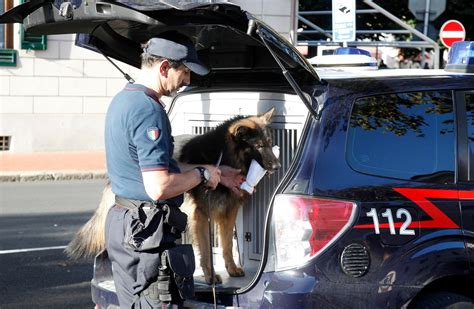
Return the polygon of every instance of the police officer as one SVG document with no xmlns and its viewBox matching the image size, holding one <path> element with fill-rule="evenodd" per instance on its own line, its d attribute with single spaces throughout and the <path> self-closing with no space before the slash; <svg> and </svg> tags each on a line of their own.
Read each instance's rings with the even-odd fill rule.
<svg viewBox="0 0 474 309">
<path fill-rule="evenodd" d="M 176 32 L 168 32 L 147 41 L 141 56 L 142 62 L 140 77 L 134 84 L 130 83 L 113 98 L 106 115 L 105 142 L 107 168 L 113 191 L 117 197 L 115 206 L 109 211 L 106 222 L 106 247 L 111 261 L 116 290 L 121 308 L 161 308 L 162 305 L 154 293 L 145 293 L 156 277 L 160 263 L 160 254 L 163 250 L 173 246 L 177 237 L 160 222 L 155 226 L 146 227 L 157 230 L 149 234 L 152 241 L 157 240 L 152 249 L 139 250 L 142 238 L 130 240 L 130 234 L 144 225 L 137 224 L 137 217 L 144 214 L 143 209 L 150 209 L 164 205 L 168 207 L 179 207 L 183 200 L 183 193 L 200 184 L 214 190 L 219 182 L 240 194 L 239 186 L 242 181 L 240 171 L 227 167 L 219 168 L 209 165 L 198 166 L 179 164 L 172 158 L 173 142 L 170 123 L 165 110 L 165 106 L 159 98 L 163 95 L 169 96 L 183 86 L 189 84 L 191 71 L 200 75 L 205 75 L 210 71 L 198 60 L 196 51 L 190 39 Z M 173 290 L 171 303 L 180 306 L 183 301 Z M 143 212 L 137 215 L 139 207 Z M 151 248 L 148 242 L 145 247 Z"/>
</svg>

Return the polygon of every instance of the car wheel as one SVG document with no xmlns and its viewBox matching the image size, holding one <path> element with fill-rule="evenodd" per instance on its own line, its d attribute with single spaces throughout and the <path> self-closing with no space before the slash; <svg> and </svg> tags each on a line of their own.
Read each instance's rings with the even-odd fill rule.
<svg viewBox="0 0 474 309">
<path fill-rule="evenodd" d="M 410 306 L 411 309 L 435 308 L 454 309 L 470 309 L 474 308 L 474 299 L 471 298 L 464 295 L 450 292 L 441 291 L 443 292 L 431 292 L 423 295 L 415 300 Z"/>
</svg>

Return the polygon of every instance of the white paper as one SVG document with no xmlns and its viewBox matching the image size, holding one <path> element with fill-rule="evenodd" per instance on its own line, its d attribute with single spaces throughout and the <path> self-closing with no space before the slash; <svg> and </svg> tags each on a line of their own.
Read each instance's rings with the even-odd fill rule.
<svg viewBox="0 0 474 309">
<path fill-rule="evenodd" d="M 240 188 L 247 191 L 250 195 L 254 192 L 254 188 L 263 177 L 266 173 L 267 171 L 262 167 L 260 165 L 257 161 L 253 160 L 252 161 L 246 179 L 246 181 L 241 184 Z"/>
</svg>

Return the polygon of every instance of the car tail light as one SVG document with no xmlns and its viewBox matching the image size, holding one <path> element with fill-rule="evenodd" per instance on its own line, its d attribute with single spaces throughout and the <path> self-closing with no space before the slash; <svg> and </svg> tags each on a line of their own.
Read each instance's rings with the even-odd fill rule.
<svg viewBox="0 0 474 309">
<path fill-rule="evenodd" d="M 276 269 L 285 269 L 304 264 L 311 258 L 320 253 L 340 236 L 350 225 L 356 209 L 356 204 L 352 202 L 346 201 L 325 199 L 306 196 L 280 194 L 275 197 L 273 209 L 273 225 L 275 238 L 276 258 Z"/>
</svg>

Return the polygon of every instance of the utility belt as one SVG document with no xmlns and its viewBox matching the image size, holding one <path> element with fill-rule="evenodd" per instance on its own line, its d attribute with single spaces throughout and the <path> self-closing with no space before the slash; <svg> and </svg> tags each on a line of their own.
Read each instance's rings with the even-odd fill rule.
<svg viewBox="0 0 474 309">
<path fill-rule="evenodd" d="M 115 198 L 115 204 L 120 207 L 125 208 L 132 210 L 136 208 L 143 207 L 162 207 L 162 204 L 152 202 L 152 201 L 137 200 L 125 198 L 116 195 Z"/>
<path fill-rule="evenodd" d="M 155 203 L 151 201 L 136 200 L 115 196 L 115 206 L 129 209 L 131 214 L 130 222 L 126 229 L 124 243 L 128 248 L 137 251 L 146 251 L 159 248 L 163 240 L 166 240 L 166 236 L 171 235 L 176 239 L 181 238 L 181 233 L 186 230 L 187 222 L 187 215 L 180 210 L 179 207 L 170 205 L 163 203 Z"/>
<path fill-rule="evenodd" d="M 194 283 L 193 274 L 195 270 L 195 259 L 192 245 L 177 245 L 164 241 L 168 233 L 174 234 L 175 238 L 181 238 L 181 233 L 185 231 L 187 223 L 187 215 L 181 211 L 179 207 L 146 201 L 128 199 L 117 196 L 115 198 L 116 206 L 130 209 L 130 220 L 126 227 L 123 245 L 135 251 L 141 252 L 146 251 L 159 254 L 160 260 L 158 269 L 146 270 L 147 281 L 152 283 L 136 297 L 145 296 L 163 302 L 169 302 L 176 303 L 194 296 Z"/>
</svg>

